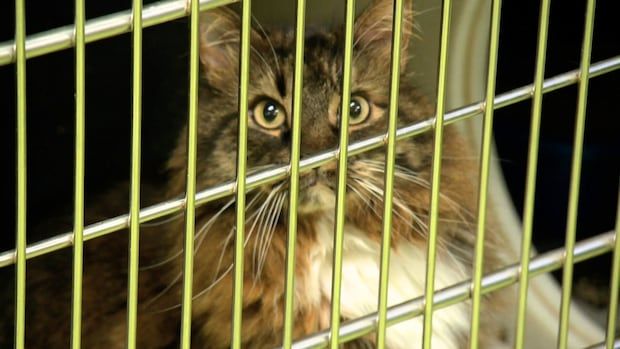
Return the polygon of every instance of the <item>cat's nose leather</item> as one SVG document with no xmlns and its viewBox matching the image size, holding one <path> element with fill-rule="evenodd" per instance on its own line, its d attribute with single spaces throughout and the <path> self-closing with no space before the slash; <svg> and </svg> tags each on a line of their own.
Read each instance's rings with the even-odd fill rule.
<svg viewBox="0 0 620 349">
<path fill-rule="evenodd" d="M 317 183 L 319 179 L 318 169 L 314 169 L 308 173 L 304 175 L 300 178 L 300 185 L 302 188 L 306 188 L 311 187 L 317 184 Z"/>
</svg>

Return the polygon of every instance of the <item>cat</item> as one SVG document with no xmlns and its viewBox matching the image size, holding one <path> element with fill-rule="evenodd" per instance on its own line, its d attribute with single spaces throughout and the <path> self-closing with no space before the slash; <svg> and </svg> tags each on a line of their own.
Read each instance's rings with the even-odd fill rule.
<svg viewBox="0 0 620 349">
<path fill-rule="evenodd" d="M 201 75 L 198 134 L 197 187 L 203 190 L 234 179 L 237 141 L 240 18 L 234 10 L 222 7 L 202 13 L 200 31 Z M 287 179 L 247 192 L 242 341 L 243 348 L 270 348 L 281 345 L 284 314 L 284 272 L 287 232 Z M 293 334 L 295 339 L 329 328 L 336 177 L 336 165 L 333 161 L 301 175 L 295 265 L 294 325 Z M 343 263 L 341 319 L 352 319 L 375 311 L 377 306 L 382 219 L 385 148 L 349 157 Z M 248 163 L 251 172 L 290 162 L 292 88 L 295 46 L 293 30 L 266 30 L 256 25 L 251 34 L 249 102 Z M 424 134 L 397 142 L 396 153 L 394 213 L 389 284 L 389 306 L 423 295 L 424 290 L 433 133 Z M 192 317 L 192 348 L 224 348 L 230 346 L 235 199 L 225 198 L 197 207 Z M 166 220 L 141 226 L 138 335 L 138 348 L 168 348 L 177 346 L 179 333 L 184 220 L 180 214 Z M 476 163 L 468 160 L 472 154 L 468 142 L 451 126 L 445 128 L 438 239 L 436 289 L 470 279 L 475 237 Z M 387 127 L 393 4 L 388 0 L 376 0 L 355 20 L 350 113 L 350 142 L 385 133 Z M 126 329 L 127 234 L 118 232 L 86 242 L 84 249 L 83 313 L 82 342 L 85 348 L 124 348 Z M 337 147 L 342 80 L 344 28 L 333 31 L 313 31 L 306 34 L 301 145 L 302 158 Z M 70 326 L 71 274 L 68 250 L 28 261 L 28 298 L 26 340 L 28 348 L 59 348 L 68 346 Z M 416 123 L 433 116 L 433 104 L 418 91 L 406 66 L 414 29 L 412 4 L 407 4 L 404 16 L 398 117 L 400 126 Z M 470 304 L 461 302 L 434 313 L 433 344 L 435 348 L 462 348 L 468 344 Z M 495 293 L 484 297 L 480 347 L 497 348 L 505 338 L 498 318 L 504 300 Z M 181 196 L 185 190 L 186 133 L 184 129 L 168 162 L 169 181 L 163 199 Z M 387 347 L 393 349 L 417 347 L 421 343 L 422 321 L 421 316 L 387 328 Z M 109 218 L 109 211 L 125 210 L 127 201 L 110 194 L 90 213 L 94 220 Z M 485 271 L 502 266 L 501 248 L 487 248 L 485 255 Z M 350 347 L 374 346 L 374 335 L 346 343 Z M 486 246 L 500 246 L 499 238 L 489 229 Z M 1 324 L 9 329 L 13 311 L 8 311 Z M 0 347 L 11 345 L 8 338 L 0 334 Z"/>
</svg>

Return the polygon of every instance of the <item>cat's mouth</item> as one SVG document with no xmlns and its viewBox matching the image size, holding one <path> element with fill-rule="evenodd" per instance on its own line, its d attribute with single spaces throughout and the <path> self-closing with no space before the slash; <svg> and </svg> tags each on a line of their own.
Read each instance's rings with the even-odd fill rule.
<svg viewBox="0 0 620 349">
<path fill-rule="evenodd" d="M 300 178 L 300 186 L 298 206 L 298 212 L 302 214 L 315 213 L 320 211 L 333 210 L 335 206 L 335 193 L 329 176 L 324 172 L 320 170 L 315 170 L 301 177 Z"/>
<path fill-rule="evenodd" d="M 298 208 L 298 212 L 302 214 L 315 213 L 321 211 L 333 210 L 335 206 L 335 193 L 330 187 L 322 183 L 318 182 L 313 185 L 300 190 L 299 195 Z"/>
</svg>

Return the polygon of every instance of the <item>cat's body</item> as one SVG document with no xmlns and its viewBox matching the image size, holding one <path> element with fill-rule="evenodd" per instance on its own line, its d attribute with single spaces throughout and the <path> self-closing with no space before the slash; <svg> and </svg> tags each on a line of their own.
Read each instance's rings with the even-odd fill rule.
<svg viewBox="0 0 620 349">
<path fill-rule="evenodd" d="M 242 341 L 245 348 L 269 348 L 279 345 L 282 338 L 287 221 L 287 181 L 266 185 L 247 194 L 244 302 Z M 201 30 L 201 60 L 204 68 L 201 92 L 198 151 L 198 188 L 206 188 L 234 179 L 236 153 L 239 20 L 231 10 L 219 9 L 205 13 Z M 298 338 L 329 327 L 336 168 L 333 162 L 301 175 L 301 184 L 296 262 L 294 338 Z M 343 259 L 342 318 L 347 320 L 373 312 L 377 307 L 380 251 L 384 148 L 350 157 Z M 432 136 L 425 134 L 397 143 L 394 213 L 388 305 L 394 305 L 424 294 Z M 294 38 L 293 32 L 261 32 L 252 32 L 252 46 L 249 107 L 248 160 L 251 169 L 289 162 Z M 196 226 L 192 342 L 194 348 L 222 348 L 230 346 L 231 323 L 234 202 L 227 197 L 196 209 Z M 141 228 L 140 313 L 138 323 L 139 348 L 164 348 L 176 346 L 179 332 L 183 234 L 183 218 Z M 476 168 L 467 145 L 450 126 L 445 133 L 436 289 L 470 278 L 473 257 Z M 85 243 L 83 342 L 85 348 L 123 348 L 126 332 L 127 235 L 119 232 Z M 352 77 L 351 142 L 384 132 L 387 122 L 392 2 L 378 0 L 357 19 Z M 337 143 L 342 67 L 342 32 L 309 34 L 306 43 L 301 151 L 304 157 L 334 148 Z M 69 337 L 71 275 L 66 250 L 64 264 L 39 257 L 29 263 L 28 348 L 65 348 Z M 469 303 L 460 303 L 434 313 L 434 348 L 466 348 L 469 329 Z M 403 73 L 400 90 L 399 125 L 411 124 L 432 116 L 434 108 L 417 92 L 408 76 Z M 183 133 L 169 161 L 170 180 L 162 199 L 182 195 L 185 185 L 186 141 Z M 421 342 L 421 317 L 388 328 L 387 348 L 413 348 Z M 497 297 L 483 298 L 482 347 L 497 347 L 502 331 L 493 317 L 499 303 Z M 490 248 L 485 253 L 486 271 L 500 266 L 499 248 Z M 407 49 L 412 27 L 411 11 L 407 11 L 402 51 Z M 128 201 L 107 198 L 108 206 L 123 206 Z M 488 245 L 497 245 L 496 236 L 487 233 Z M 373 342 L 372 336 L 356 342 L 359 346 Z M 104 210 L 96 219 L 107 218 L 109 210 Z"/>
</svg>

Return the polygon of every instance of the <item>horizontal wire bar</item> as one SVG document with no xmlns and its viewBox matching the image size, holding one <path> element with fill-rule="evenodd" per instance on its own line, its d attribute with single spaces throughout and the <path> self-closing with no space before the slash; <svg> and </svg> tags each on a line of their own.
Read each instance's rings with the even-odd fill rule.
<svg viewBox="0 0 620 349">
<path fill-rule="evenodd" d="M 33 58 L 75 46 L 75 25 L 68 25 L 31 35 L 26 38 L 26 58 Z M 130 32 L 132 28 L 132 10 L 126 10 L 89 20 L 85 23 L 85 42 L 88 43 Z M 184 17 L 189 16 L 188 0 L 165 0 L 146 6 L 142 14 L 143 28 L 152 26 Z M 16 61 L 15 41 L 8 41 L 0 44 L 0 66 L 10 64 Z M 200 7 L 201 11 L 237 2 L 240 0 L 200 0 Z"/>
<path fill-rule="evenodd" d="M 576 244 L 574 254 L 574 262 L 580 262 L 603 254 L 612 250 L 614 246 L 614 232 L 608 232 L 582 241 Z M 516 263 L 507 267 L 491 273 L 482 278 L 482 285 L 481 290 L 483 295 L 505 288 L 518 282 L 520 264 Z M 434 309 L 440 309 L 465 301 L 471 297 L 472 280 L 468 280 L 435 292 Z M 377 325 L 377 312 L 343 323 L 340 329 L 339 336 L 341 343 L 372 333 Z M 389 326 L 420 316 L 424 313 L 424 295 L 388 308 L 387 317 Z M 529 268 L 529 274 L 530 278 L 561 268 L 564 262 L 564 248 L 559 248 L 532 258 Z M 325 348 L 328 344 L 330 334 L 329 330 L 325 330 L 300 340 L 293 344 L 293 349 Z"/>
<path fill-rule="evenodd" d="M 87 241 L 129 227 L 129 214 L 125 214 L 89 225 L 84 229 L 84 240 Z M 29 245 L 26 250 L 26 258 L 30 259 L 53 251 L 72 246 L 72 232 L 67 232 Z M 185 198 L 178 198 L 147 207 L 140 211 L 140 223 L 148 222 L 181 211 L 185 205 Z M 274 168 L 258 172 L 247 177 L 247 191 L 265 184 L 286 178 L 289 172 L 289 165 L 282 165 Z M 530 84 L 501 94 L 496 96 L 494 103 L 496 110 L 531 98 L 534 86 Z M 228 182 L 196 193 L 196 201 L 197 207 L 206 203 L 235 194 L 235 182 Z M 478 102 L 451 111 L 445 114 L 444 124 L 451 124 L 481 114 L 484 107 L 484 102 Z M 578 81 L 578 70 L 574 70 L 545 80 L 543 94 L 574 84 Z M 333 150 L 300 160 L 300 173 L 308 172 L 312 169 L 336 160 L 338 151 Z M 431 130 L 434 124 L 434 117 L 420 122 L 397 129 L 397 140 L 402 140 Z M 387 135 L 383 134 L 350 144 L 348 150 L 349 155 L 355 155 L 384 145 Z M 593 78 L 620 69 L 620 55 L 596 63 L 591 66 L 589 76 Z M 0 254 L 0 267 L 8 266 L 15 263 L 16 250 L 9 250 Z"/>
<path fill-rule="evenodd" d="M 606 349 L 605 344 L 605 342 L 602 342 L 595 344 L 587 347 L 583 349 Z M 614 349 L 620 349 L 620 337 L 618 337 L 612 343 L 613 346 L 611 347 Z"/>
</svg>

